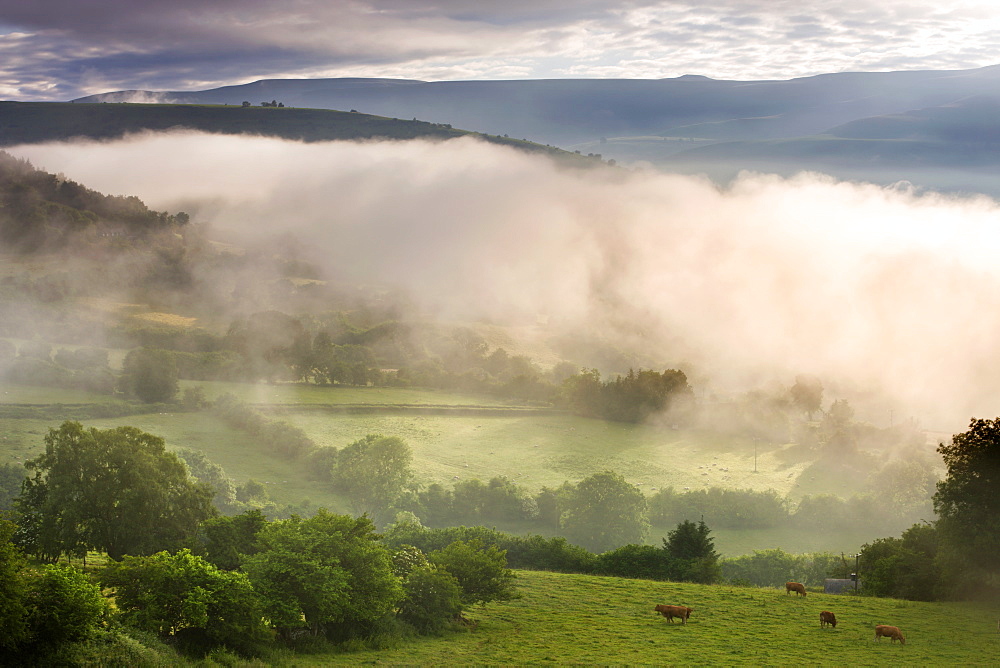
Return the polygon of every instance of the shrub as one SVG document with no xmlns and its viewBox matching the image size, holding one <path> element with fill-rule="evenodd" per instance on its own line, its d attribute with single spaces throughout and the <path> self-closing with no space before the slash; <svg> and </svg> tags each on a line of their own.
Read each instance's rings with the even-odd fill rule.
<svg viewBox="0 0 1000 668">
<path fill-rule="evenodd" d="M 460 615 L 462 608 L 462 589 L 457 579 L 445 570 L 436 566 L 424 565 L 416 568 L 410 572 L 403 584 L 405 596 L 398 613 L 399 617 L 413 626 L 421 633 L 432 633 L 442 630 L 450 620 Z"/>
</svg>

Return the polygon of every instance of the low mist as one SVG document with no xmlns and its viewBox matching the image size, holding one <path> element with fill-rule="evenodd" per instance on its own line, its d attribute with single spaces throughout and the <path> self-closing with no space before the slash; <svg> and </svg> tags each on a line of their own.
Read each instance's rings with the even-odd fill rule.
<svg viewBox="0 0 1000 668">
<path fill-rule="evenodd" d="M 296 143 L 270 139 L 176 133 L 112 142 L 20 146 L 10 152 L 101 192 L 138 196 L 154 209 L 189 212 L 194 223 L 209 224 L 213 237 L 245 244 L 292 244 L 333 278 L 402 286 L 428 317 L 543 326 L 550 337 L 585 336 L 610 340 L 639 359 L 686 370 L 699 394 L 724 396 L 775 381 L 790 384 L 798 373 L 822 378 L 828 397 L 878 397 L 878 413 L 858 414 L 880 424 L 914 417 L 923 428 L 960 432 L 970 417 L 994 417 L 1000 389 L 1000 207 L 991 199 L 952 197 L 834 180 L 818 174 L 803 174 L 790 178 L 744 173 L 724 189 L 703 178 L 615 168 L 566 169 L 547 159 L 469 139 L 444 142 Z"/>
</svg>

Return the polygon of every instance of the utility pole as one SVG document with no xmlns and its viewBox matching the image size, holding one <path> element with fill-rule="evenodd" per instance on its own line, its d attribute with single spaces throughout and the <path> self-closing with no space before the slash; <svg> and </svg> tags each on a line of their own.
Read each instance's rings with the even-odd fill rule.
<svg viewBox="0 0 1000 668">
<path fill-rule="evenodd" d="M 855 553 L 855 571 L 853 575 L 855 593 L 859 592 L 858 591 L 859 575 L 859 568 L 858 570 L 860 553 Z"/>
</svg>

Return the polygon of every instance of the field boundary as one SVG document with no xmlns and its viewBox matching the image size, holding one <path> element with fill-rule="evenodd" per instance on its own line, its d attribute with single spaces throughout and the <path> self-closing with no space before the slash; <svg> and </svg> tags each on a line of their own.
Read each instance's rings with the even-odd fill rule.
<svg viewBox="0 0 1000 668">
<path fill-rule="evenodd" d="M 550 408 L 518 407 L 492 407 L 461 405 L 393 404 L 294 404 L 248 403 L 252 408 L 276 414 L 298 412 L 309 410 L 343 414 L 394 414 L 427 415 L 478 416 L 539 416 L 570 415 L 567 411 Z"/>
</svg>

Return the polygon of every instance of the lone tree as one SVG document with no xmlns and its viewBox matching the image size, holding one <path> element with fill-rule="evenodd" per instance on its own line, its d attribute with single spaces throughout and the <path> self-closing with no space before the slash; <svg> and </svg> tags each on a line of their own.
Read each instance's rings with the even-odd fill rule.
<svg viewBox="0 0 1000 668">
<path fill-rule="evenodd" d="M 399 498 L 412 478 L 412 450 L 401 438 L 371 434 L 341 449 L 332 473 L 334 487 L 347 496 L 356 513 L 366 513 L 380 522 L 390 519 L 392 506 Z"/>
<path fill-rule="evenodd" d="M 996 521 L 1000 514 L 1000 495 L 996 494 L 1000 486 L 1000 418 L 989 420 L 972 418 L 968 431 L 953 436 L 950 445 L 940 444 L 938 449 L 947 468 L 946 478 L 939 482 L 934 497 L 934 507 L 939 517 L 937 525 L 946 559 L 955 567 L 946 570 L 956 573 L 960 571 L 971 579 L 977 578 L 976 569 L 996 574 L 1000 569 L 1000 524 Z"/>
<path fill-rule="evenodd" d="M 795 384 L 790 389 L 790 393 L 793 403 L 808 415 L 808 418 L 811 422 L 813 414 L 821 409 L 823 393 L 823 386 L 819 379 L 813 376 L 805 375 L 798 375 L 795 380 Z"/>
<path fill-rule="evenodd" d="M 645 498 L 639 489 L 625 480 L 620 474 L 610 471 L 605 471 L 590 476 L 580 482 L 569 496 L 560 524 L 568 539 L 594 552 L 603 552 L 627 543 L 641 543 L 649 528 Z"/>
<path fill-rule="evenodd" d="M 126 356 L 123 363 L 122 388 L 126 393 L 148 403 L 171 401 L 178 391 L 178 372 L 175 361 L 168 351 L 144 348 L 131 350 Z"/>
<path fill-rule="evenodd" d="M 67 421 L 45 437 L 46 452 L 26 462 L 26 467 L 35 474 L 25 482 L 24 491 L 16 503 L 23 514 L 20 540 L 27 550 L 43 558 L 53 559 L 62 554 L 81 554 L 87 549 L 105 550 L 114 561 L 126 555 L 148 555 L 160 550 L 177 547 L 197 530 L 199 522 L 216 514 L 211 502 L 213 490 L 206 485 L 192 481 L 183 462 L 173 453 L 166 451 L 163 439 L 128 426 L 105 430 L 84 427 L 78 422 Z"/>
<path fill-rule="evenodd" d="M 717 581 L 721 575 L 721 570 L 718 564 L 718 555 L 714 548 L 714 539 L 710 537 L 710 530 L 704 521 L 694 522 L 685 520 L 669 533 L 667 538 L 663 539 L 663 548 L 672 560 L 671 569 L 673 573 L 673 579 L 707 584 Z"/>
</svg>

